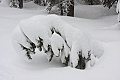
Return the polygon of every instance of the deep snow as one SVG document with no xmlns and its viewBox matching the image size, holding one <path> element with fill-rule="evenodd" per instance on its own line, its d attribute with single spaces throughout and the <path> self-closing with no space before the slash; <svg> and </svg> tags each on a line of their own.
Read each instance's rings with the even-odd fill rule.
<svg viewBox="0 0 120 80">
<path fill-rule="evenodd" d="M 24 60 L 19 56 L 17 55 L 12 46 L 11 41 L 11 34 L 14 28 L 16 27 L 20 20 L 24 19 L 37 15 L 42 14 L 46 14 L 46 11 L 44 11 L 43 8 L 38 8 L 43 10 L 31 10 L 26 8 L 27 9 L 20 10 L 12 8 L 4 7 L 0 5 L 0 45 L 1 43 L 0 52 L 0 80 L 36 80 L 40 79 L 45 80 L 89 80 L 120 80 L 120 75 L 119 77 L 120 71 L 120 57 L 119 59 L 120 53 L 119 55 L 120 49 L 120 32 L 119 25 L 113 27 L 117 22 L 117 15 L 106 16 L 98 19 L 88 19 L 76 18 L 66 17 L 62 17 L 62 19 L 66 22 L 83 31 L 86 31 L 97 39 L 104 41 L 104 50 L 105 50 L 103 55 L 98 62 L 93 68 L 85 70 L 86 71 L 80 70 L 79 70 L 69 67 L 65 67 L 60 63 L 58 58 L 54 58 L 54 59 L 51 63 L 47 62 L 46 55 L 40 54 L 37 53 L 37 57 L 36 55 L 33 60 L 34 61 L 28 62 Z M 95 15 L 97 14 L 92 14 Z"/>
</svg>

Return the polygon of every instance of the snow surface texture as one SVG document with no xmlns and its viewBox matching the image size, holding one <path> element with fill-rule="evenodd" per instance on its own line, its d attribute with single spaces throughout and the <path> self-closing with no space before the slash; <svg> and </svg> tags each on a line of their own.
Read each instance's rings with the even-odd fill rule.
<svg viewBox="0 0 120 80">
<path fill-rule="evenodd" d="M 6 7 L 4 7 L 0 5 L 0 44 L 3 46 L 0 46 L 0 75 L 1 79 L 6 80 L 4 79 L 11 80 L 59 80 L 107 80 L 120 80 L 120 57 L 119 59 L 120 53 L 120 29 L 119 25 L 114 25 L 118 23 L 117 19 L 117 15 L 112 15 L 114 14 L 108 15 L 110 16 L 99 17 L 99 19 L 93 19 L 92 16 L 97 16 L 98 14 L 92 12 L 95 11 L 97 12 L 96 5 L 93 6 L 93 8 L 89 9 L 87 5 L 83 7 L 80 8 L 76 6 L 77 7 L 79 13 L 79 10 L 84 10 L 86 14 L 88 14 L 90 10 L 92 14 L 92 15 L 85 16 L 83 17 L 88 19 L 79 18 L 84 15 L 84 11 L 82 15 L 78 13 L 80 15 L 77 16 L 72 18 L 67 16 L 62 16 L 61 18 L 66 22 L 72 25 L 81 31 L 85 31 L 87 32 L 95 38 L 104 41 L 103 46 L 104 44 L 104 53 L 97 63 L 92 68 L 84 70 L 79 70 L 69 67 L 65 67 L 62 63 L 61 65 L 60 60 L 58 57 L 54 57 L 52 61 L 48 62 L 46 58 L 46 54 L 43 54 L 38 51 L 38 49 L 35 50 L 39 52 L 35 54 L 33 57 L 33 59 L 29 62 L 22 59 L 21 58 L 14 50 L 11 43 L 11 34 L 13 30 L 21 20 L 28 18 L 29 18 L 36 15 L 46 14 L 48 13 L 43 10 L 43 7 L 39 6 L 39 11 L 37 7 L 28 8 L 32 6 L 28 4 L 30 3 L 27 3 L 23 5 L 27 7 L 27 8 L 23 8 L 22 10 Z M 110 12 L 108 10 L 105 12 L 112 13 L 111 9 Z M 100 14 L 105 13 L 102 11 L 100 11 Z M 90 19 L 87 18 L 90 17 Z"/>
<path fill-rule="evenodd" d="M 87 33 L 81 31 L 69 24 L 63 21 L 59 16 L 55 15 L 51 15 L 43 16 L 45 15 L 40 15 L 28 19 L 22 20 L 14 30 L 12 39 L 13 45 L 15 49 L 19 54 L 24 56 L 25 55 L 30 59 L 32 59 L 32 55 L 36 53 L 36 49 L 38 49 L 41 51 L 42 51 L 47 54 L 47 57 L 48 61 L 51 61 L 54 54 L 57 57 L 61 57 L 61 62 L 66 65 L 69 65 L 75 68 L 83 69 L 87 68 L 86 64 L 91 66 L 92 67 L 95 63 L 95 58 L 100 58 L 104 52 L 104 50 L 102 46 L 102 42 L 94 39 Z M 90 62 L 89 64 L 87 63 Z"/>
</svg>

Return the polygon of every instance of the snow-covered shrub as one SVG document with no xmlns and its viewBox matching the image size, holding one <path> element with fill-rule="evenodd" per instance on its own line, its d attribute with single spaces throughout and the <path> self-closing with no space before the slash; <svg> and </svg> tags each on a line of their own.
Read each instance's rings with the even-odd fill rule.
<svg viewBox="0 0 120 80">
<path fill-rule="evenodd" d="M 75 28 L 71 25 L 63 21 L 59 16 L 53 15 L 43 16 L 45 15 L 40 15 L 38 16 L 37 16 L 21 21 L 15 29 L 13 33 L 12 41 L 15 49 L 19 54 L 24 56 L 25 55 L 30 59 L 32 59 L 32 55 L 36 53 L 36 49 L 38 49 L 43 52 L 46 53 L 48 61 L 51 61 L 54 56 L 59 57 L 61 58 L 61 62 L 66 65 L 69 66 L 80 69 L 84 69 L 87 68 L 86 64 L 92 67 L 95 64 L 96 58 L 100 58 L 102 55 L 104 51 L 103 47 L 101 42 L 94 39 L 89 35 Z"/>
<path fill-rule="evenodd" d="M 51 14 L 54 14 L 52 13 L 56 14 L 60 14 L 60 9 L 58 5 L 59 4 L 53 4 L 50 2 L 48 2 L 46 8 L 47 12 Z"/>
</svg>

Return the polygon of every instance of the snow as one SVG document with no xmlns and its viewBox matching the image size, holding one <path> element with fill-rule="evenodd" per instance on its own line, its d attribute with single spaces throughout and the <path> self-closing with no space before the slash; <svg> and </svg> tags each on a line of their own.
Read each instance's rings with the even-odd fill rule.
<svg viewBox="0 0 120 80">
<path fill-rule="evenodd" d="M 82 50 L 80 48 L 78 43 L 77 45 L 75 40 L 73 43 L 72 49 L 70 55 L 71 53 L 70 58 L 70 63 L 73 63 L 71 65 L 72 67 L 76 67 L 78 63 L 79 58 L 78 54 L 80 53 L 78 52 Z"/>
<path fill-rule="evenodd" d="M 84 32 L 83 35 L 78 39 L 79 43 L 78 44 L 80 43 L 82 52 L 82 57 L 88 58 L 88 51 L 92 50 L 91 49 L 90 45 L 91 45 L 89 40 L 86 34 Z M 93 49 L 94 49 L 94 48 L 93 47 Z"/>
<path fill-rule="evenodd" d="M 55 55 L 56 56 L 60 56 L 61 52 L 62 49 L 65 43 L 62 37 L 58 35 L 58 34 L 54 32 L 51 38 L 50 39 L 52 49 Z M 61 51 L 58 50 L 59 48 L 60 50 Z"/>
<path fill-rule="evenodd" d="M 106 16 L 111 15 L 115 15 L 116 14 L 116 10 L 113 6 L 110 10 L 108 8 L 104 7 L 102 6 L 104 5 L 95 5 L 97 6 L 91 5 L 76 5 L 75 8 L 75 17 L 85 18 L 90 19 L 96 19 Z M 95 15 L 93 15 L 94 13 Z M 96 14 L 97 14 L 98 15 L 96 15 Z"/>
<path fill-rule="evenodd" d="M 17 52 L 18 50 L 19 55 L 20 55 L 24 56 L 25 54 L 24 55 L 25 50 L 24 52 L 22 48 L 18 48 L 21 47 L 20 44 L 24 44 L 25 47 L 29 48 L 31 46 L 26 42 L 26 38 L 22 33 L 20 27 L 17 27 L 14 32 L 15 33 L 17 34 L 13 34 L 13 40 L 12 38 L 13 45 L 16 49 Z M 22 34 L 22 35 L 21 36 L 21 34 Z M 14 37 L 15 36 L 17 37 Z M 22 39 L 22 40 L 21 41 L 21 39 Z"/>
<path fill-rule="evenodd" d="M 12 8 L 4 7 L 0 5 L 0 44 L 2 45 L 0 51 L 0 79 L 7 80 L 36 80 L 40 79 L 45 80 L 70 80 L 114 80 L 120 80 L 120 75 L 119 77 L 120 71 L 120 57 L 119 59 L 120 53 L 119 55 L 120 49 L 120 35 L 119 26 L 115 27 L 114 27 L 117 22 L 117 15 L 104 16 L 104 17 L 97 19 L 92 20 L 90 19 L 75 18 L 67 17 L 61 17 L 64 21 L 72 25 L 82 31 L 85 31 L 91 35 L 96 39 L 104 41 L 103 42 L 104 49 L 104 53 L 102 56 L 96 63 L 92 68 L 84 70 L 75 69 L 70 67 L 65 67 L 60 63 L 59 58 L 53 58 L 52 62 L 49 63 L 46 59 L 46 55 L 43 54 L 39 52 L 34 55 L 33 60 L 34 61 L 28 62 L 27 62 L 19 57 L 12 47 L 11 40 L 11 34 L 13 30 L 21 20 L 29 18 L 36 15 L 42 14 L 46 14 L 47 13 L 43 10 L 27 10 L 27 8 L 22 10 L 20 10 Z M 95 15 L 97 14 L 93 14 L 91 15 Z M 88 11 L 90 10 L 85 10 Z"/>
<path fill-rule="evenodd" d="M 39 36 L 41 38 L 44 39 L 44 44 L 43 44 L 45 49 L 47 50 L 47 47 L 49 43 L 49 35 L 47 35 L 52 33 L 49 32 L 49 28 L 50 24 L 49 21 L 46 19 L 41 17 L 45 17 L 43 16 L 35 16 L 35 17 L 28 19 L 30 20 L 27 19 L 20 22 L 20 24 L 19 24 L 22 29 L 23 33 L 24 31 L 27 37 L 28 36 L 30 40 L 36 44 L 37 44 L 36 41 L 37 43 L 36 39 L 37 40 Z M 44 27 L 39 27 L 40 25 Z M 36 24 L 33 23 L 36 22 Z M 36 25 L 38 26 L 35 26 Z"/>
<path fill-rule="evenodd" d="M 113 30 L 117 30 L 115 31 L 120 30 L 120 23 L 118 23 L 114 25 L 109 27 L 110 28 L 107 27 L 103 29 L 106 29 L 111 30 L 109 29 Z"/>
<path fill-rule="evenodd" d="M 90 66 L 93 67 L 95 63 L 96 60 L 94 59 L 96 59 L 95 56 L 94 57 L 92 53 L 91 55 Z"/>
<path fill-rule="evenodd" d="M 90 38 L 90 43 L 92 44 L 91 47 L 91 52 L 95 57 L 99 58 L 103 55 L 104 51 L 104 46 L 103 45 L 104 43 L 102 41 L 98 40 L 96 40 L 92 38 L 91 40 Z"/>
</svg>

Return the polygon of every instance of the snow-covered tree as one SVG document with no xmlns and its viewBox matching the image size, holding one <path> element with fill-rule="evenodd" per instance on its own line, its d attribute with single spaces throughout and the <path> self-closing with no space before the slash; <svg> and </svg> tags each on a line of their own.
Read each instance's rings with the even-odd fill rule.
<svg viewBox="0 0 120 80">
<path fill-rule="evenodd" d="M 9 6 L 12 7 L 21 8 L 19 9 L 23 8 L 23 0 L 2 0 L 1 3 L 3 5 Z"/>
<path fill-rule="evenodd" d="M 59 14 L 61 15 L 74 16 L 74 0 L 49 0 L 48 3 L 48 4 L 47 8 L 46 8 L 49 13 L 52 9 L 53 7 L 54 9 L 54 6 L 58 7 L 58 9 L 60 13 Z"/>
<path fill-rule="evenodd" d="M 32 59 L 32 55 L 36 53 L 36 49 L 39 49 L 39 51 L 44 51 L 42 52 L 46 53 L 48 61 L 51 61 L 54 56 L 59 57 L 61 58 L 61 62 L 67 66 L 69 66 L 80 69 L 84 69 L 88 67 L 88 65 L 92 67 L 95 63 L 96 62 L 96 58 L 100 58 L 102 55 L 104 51 L 103 47 L 102 46 L 102 42 L 94 39 L 89 35 L 86 33 L 79 30 L 75 28 L 71 25 L 65 22 L 58 16 L 54 15 L 50 15 L 46 16 L 40 15 L 41 16 L 36 16 L 29 19 L 26 19 L 20 22 L 14 31 L 12 39 L 13 45 L 16 51 L 21 55 L 28 57 L 28 59 Z"/>
</svg>

